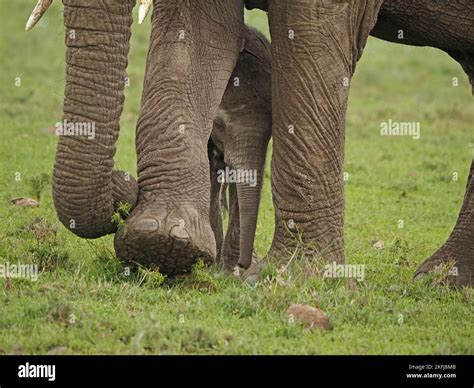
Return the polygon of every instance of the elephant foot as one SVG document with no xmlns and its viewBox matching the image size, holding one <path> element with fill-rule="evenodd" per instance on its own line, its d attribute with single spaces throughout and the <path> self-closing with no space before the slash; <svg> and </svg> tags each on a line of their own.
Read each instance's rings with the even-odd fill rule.
<svg viewBox="0 0 474 388">
<path fill-rule="evenodd" d="M 137 264 L 150 268 L 158 269 L 162 274 L 169 276 L 184 274 L 190 272 L 193 266 L 198 260 L 202 260 L 206 263 L 212 263 L 216 254 L 215 240 L 210 224 L 204 221 L 208 217 L 201 217 L 196 209 L 190 206 L 185 206 L 167 212 L 165 207 L 161 207 L 154 204 L 138 205 L 124 225 L 115 235 L 115 248 L 118 258 L 124 262 L 132 265 Z"/>
<path fill-rule="evenodd" d="M 287 233 L 283 239 L 275 235 L 272 245 L 267 255 L 267 259 L 279 267 L 287 265 L 290 261 L 302 259 L 313 261 L 318 261 L 322 260 L 330 263 L 335 262 L 342 265 L 345 261 L 344 248 L 341 242 L 342 239 L 335 238 L 330 242 L 320 242 L 321 239 L 317 237 L 312 238 L 309 234 L 301 234 L 298 236 L 291 236 Z"/>
<path fill-rule="evenodd" d="M 414 275 L 415 280 L 429 272 L 434 272 L 447 266 L 449 270 L 446 280 L 451 284 L 457 286 L 473 286 L 474 270 L 474 170 L 474 159 L 471 164 L 467 186 L 462 207 L 456 224 L 450 236 L 444 245 L 418 268 Z"/>
<path fill-rule="evenodd" d="M 245 283 L 253 285 L 253 284 L 257 283 L 260 279 L 260 275 L 262 267 L 261 259 L 253 253 L 252 257 L 252 261 L 249 267 L 244 271 L 242 275 L 242 279 Z"/>
<path fill-rule="evenodd" d="M 464 236 L 467 238 L 462 238 L 455 230 L 450 238 L 441 248 L 419 266 L 414 275 L 414 279 L 418 280 L 426 274 L 440 272 L 445 274 L 444 280 L 450 284 L 456 286 L 474 286 L 474 237 Z"/>
<path fill-rule="evenodd" d="M 252 261 L 249 267 L 245 270 L 238 266 L 237 262 L 239 258 L 233 259 L 235 260 L 226 261 L 224 256 L 219 269 L 219 275 L 230 276 L 234 276 L 240 278 L 244 282 L 248 284 L 255 284 L 260 278 L 260 274 L 262 266 L 261 264 L 261 260 L 254 252 L 252 255 Z"/>
<path fill-rule="evenodd" d="M 236 272 L 238 268 L 238 253 L 236 257 L 235 255 L 230 256 L 224 251 L 221 256 L 218 266 L 220 272 L 227 274 L 236 273 Z"/>
</svg>

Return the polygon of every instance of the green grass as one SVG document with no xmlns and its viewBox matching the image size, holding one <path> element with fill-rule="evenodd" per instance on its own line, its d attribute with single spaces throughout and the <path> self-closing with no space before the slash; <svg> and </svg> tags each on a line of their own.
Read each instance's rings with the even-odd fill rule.
<svg viewBox="0 0 474 388">
<path fill-rule="evenodd" d="M 52 203 L 50 182 L 43 174 L 51 175 L 57 138 L 48 131 L 60 120 L 64 77 L 64 43 L 60 2 L 56 2 L 32 33 L 22 31 L 34 3 L 26 0 L 0 2 L 1 103 L 0 108 L 0 262 L 40 263 L 42 271 L 37 282 L 0 279 L 0 353 L 101 353 L 242 354 L 295 353 L 324 354 L 474 354 L 473 290 L 454 290 L 440 284 L 435 276 L 414 284 L 411 279 L 414 269 L 445 240 L 453 226 L 462 201 L 468 168 L 474 149 L 474 108 L 467 79 L 457 64 L 437 50 L 397 46 L 371 38 L 353 81 L 347 127 L 346 171 L 351 175 L 346 187 L 346 250 L 348 263 L 366 265 L 366 278 L 356 289 L 346 286 L 346 282 L 319 278 L 307 261 L 298 262 L 280 275 L 270 266 L 265 271 L 267 279 L 252 287 L 231 278 L 215 278 L 213 269 L 196 268 L 191 277 L 171 281 L 144 270 L 128 276 L 113 254 L 112 236 L 93 241 L 81 240 L 58 225 Z M 139 109 L 150 24 L 134 25 L 129 70 L 131 82 L 127 95 L 116 162 L 119 169 L 135 171 L 134 129 Z M 309 332 L 289 321 L 286 311 L 292 303 L 305 303 L 322 308 L 332 321 L 333 330 Z M 273 221 L 270 187 L 267 178 L 258 226 L 256 250 L 263 257 L 271 242 Z M 379 136 L 379 124 L 389 119 L 396 121 L 421 121 L 421 140 Z M 21 196 L 36 197 L 40 191 L 39 208 L 19 208 L 8 203 L 11 198 Z M 265 19 L 261 13 L 251 13 L 247 20 L 265 30 Z M 375 250 L 373 242 L 383 240 L 386 248 Z M 459 77 L 460 87 L 452 87 L 452 77 Z M 21 77 L 21 86 L 15 86 L 15 77 Z M 398 229 L 398 220 L 404 220 L 404 228 Z M 460 180 L 451 179 L 456 171 Z"/>
</svg>

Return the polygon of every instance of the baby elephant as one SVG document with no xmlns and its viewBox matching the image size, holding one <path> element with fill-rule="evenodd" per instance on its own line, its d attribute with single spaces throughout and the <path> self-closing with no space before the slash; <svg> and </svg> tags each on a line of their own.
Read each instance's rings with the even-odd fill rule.
<svg viewBox="0 0 474 388">
<path fill-rule="evenodd" d="M 218 262 L 223 270 L 232 271 L 237 265 L 247 269 L 252 262 L 253 251 L 261 189 L 263 181 L 267 145 L 271 136 L 271 57 L 270 44 L 262 34 L 245 26 L 243 47 L 217 113 L 208 147 L 211 175 L 211 207 L 210 221 L 216 238 Z M 221 196 L 225 195 L 227 186 L 229 190 L 229 217 L 228 228 L 224 240 L 221 213 Z"/>
</svg>

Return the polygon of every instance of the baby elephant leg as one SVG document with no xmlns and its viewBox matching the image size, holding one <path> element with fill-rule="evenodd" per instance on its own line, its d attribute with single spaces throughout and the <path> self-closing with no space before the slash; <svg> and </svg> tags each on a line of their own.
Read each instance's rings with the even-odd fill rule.
<svg viewBox="0 0 474 388">
<path fill-rule="evenodd" d="M 223 245 L 222 252 L 221 269 L 225 272 L 235 272 L 239 260 L 240 232 L 239 207 L 236 184 L 232 183 L 228 185 L 229 195 L 229 201 L 228 205 L 229 209 L 229 221 Z"/>
<path fill-rule="evenodd" d="M 221 198 L 222 184 L 218 180 L 218 172 L 224 168 L 223 155 L 219 152 L 212 139 L 209 139 L 208 146 L 208 154 L 210 165 L 210 178 L 211 182 L 210 199 L 210 212 L 209 214 L 211 227 L 214 233 L 216 244 L 216 262 L 220 264 L 222 250 L 223 238 L 223 227 L 221 209 Z"/>
</svg>

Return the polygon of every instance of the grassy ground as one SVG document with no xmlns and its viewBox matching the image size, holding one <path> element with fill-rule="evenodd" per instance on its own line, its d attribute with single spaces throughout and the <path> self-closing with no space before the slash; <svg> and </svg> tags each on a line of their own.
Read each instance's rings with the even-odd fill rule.
<svg viewBox="0 0 474 388">
<path fill-rule="evenodd" d="M 100 353 L 257 354 L 272 353 L 349 354 L 474 354 L 473 304 L 471 290 L 454 290 L 439 285 L 436 276 L 415 284 L 410 279 L 415 268 L 446 239 L 453 225 L 462 201 L 468 167 L 474 152 L 474 107 L 467 80 L 460 67 L 441 52 L 429 49 L 402 47 L 371 39 L 353 82 L 347 128 L 346 170 L 348 174 L 346 216 L 346 250 L 348 263 L 366 265 L 366 281 L 349 288 L 344 281 L 315 278 L 313 267 L 303 260 L 280 275 L 269 265 L 266 280 L 251 287 L 230 278 L 214 278 L 212 269 L 197 268 L 191 277 L 162 284 L 158 276 L 144 272 L 125 277 L 113 254 L 111 236 L 90 242 L 77 238 L 56 223 L 49 184 L 41 185 L 42 174 L 51 175 L 56 139 L 50 130 L 60 118 L 64 78 L 64 43 L 60 2 L 55 2 L 47 15 L 30 34 L 22 30 L 34 2 L 24 0 L 0 1 L 0 85 L 0 134 L 0 262 L 40 263 L 42 271 L 38 281 L 0 279 L 0 353 Z M 116 164 L 121 169 L 135 171 L 134 128 L 138 113 L 150 23 L 140 26 L 134 25 L 129 71 L 130 79 Z M 332 331 L 308 331 L 289 320 L 285 310 L 293 303 L 308 303 L 326 311 L 333 325 Z M 263 256 L 271 243 L 273 223 L 271 197 L 267 178 L 258 227 L 257 252 Z M 381 121 L 421 121 L 421 139 L 379 136 Z M 9 204 L 11 198 L 21 196 L 33 197 L 40 192 L 40 207 L 22 208 Z M 264 15 L 253 12 L 247 20 L 264 28 Z M 460 87 L 452 87 L 452 77 L 459 77 Z M 374 243 L 383 241 L 384 249 L 373 248 Z M 21 77 L 21 86 L 15 86 L 16 77 Z M 459 180 L 453 180 L 453 173 L 459 173 Z"/>
</svg>

